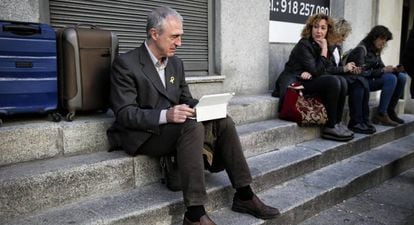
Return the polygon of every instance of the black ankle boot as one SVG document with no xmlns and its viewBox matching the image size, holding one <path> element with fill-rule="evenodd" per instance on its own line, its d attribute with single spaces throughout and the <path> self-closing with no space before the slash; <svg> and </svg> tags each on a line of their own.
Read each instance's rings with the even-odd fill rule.
<svg viewBox="0 0 414 225">
<path fill-rule="evenodd" d="M 388 115 L 391 120 L 396 122 L 400 124 L 404 124 L 404 120 L 398 117 L 398 116 L 395 111 L 388 111 Z"/>
</svg>

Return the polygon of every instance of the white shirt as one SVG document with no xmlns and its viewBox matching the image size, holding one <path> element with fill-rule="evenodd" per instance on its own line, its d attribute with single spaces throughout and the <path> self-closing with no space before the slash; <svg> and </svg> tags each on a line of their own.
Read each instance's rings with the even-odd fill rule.
<svg viewBox="0 0 414 225">
<path fill-rule="evenodd" d="M 164 60 L 163 61 L 159 61 L 151 51 L 146 42 L 146 40 L 144 43 L 150 55 L 150 57 L 156 69 L 164 87 L 166 87 L 165 80 L 165 67 L 166 67 L 168 62 L 168 58 L 164 58 Z"/>
<path fill-rule="evenodd" d="M 337 47 L 336 47 L 334 51 L 333 50 L 333 55 L 335 60 L 336 66 L 339 66 L 340 58 L 339 51 Z"/>
<path fill-rule="evenodd" d="M 146 42 L 146 40 L 144 43 L 146 48 L 149 53 L 151 59 L 156 69 L 164 87 L 165 88 L 166 87 L 165 80 L 165 67 L 166 67 L 168 62 L 168 58 L 165 58 L 162 62 L 157 59 L 151 51 Z M 167 122 L 166 114 L 168 109 L 162 109 L 160 113 L 159 122 L 159 124 L 166 124 Z"/>
</svg>

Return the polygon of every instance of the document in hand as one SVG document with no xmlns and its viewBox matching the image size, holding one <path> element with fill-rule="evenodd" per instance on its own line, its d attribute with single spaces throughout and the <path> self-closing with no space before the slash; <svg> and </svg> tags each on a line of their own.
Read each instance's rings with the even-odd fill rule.
<svg viewBox="0 0 414 225">
<path fill-rule="evenodd" d="M 221 118 L 225 118 L 227 115 L 227 107 L 228 103 L 232 97 L 233 97 L 234 93 L 222 93 L 224 94 L 219 94 L 205 95 L 200 99 L 198 104 L 195 106 L 196 112 L 196 116 L 197 122 L 198 122 L 217 119 Z"/>
</svg>

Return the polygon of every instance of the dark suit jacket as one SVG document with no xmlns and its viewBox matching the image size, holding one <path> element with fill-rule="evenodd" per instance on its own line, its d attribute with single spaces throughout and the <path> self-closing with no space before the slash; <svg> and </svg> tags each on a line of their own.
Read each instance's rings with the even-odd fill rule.
<svg viewBox="0 0 414 225">
<path fill-rule="evenodd" d="M 140 47 L 123 54 L 116 58 L 112 67 L 111 78 L 110 97 L 111 107 L 115 115 L 115 123 L 108 129 L 107 133 L 111 147 L 111 149 L 120 148 L 124 149 L 129 154 L 135 155 L 139 147 L 148 139 L 153 135 L 159 135 L 159 119 L 161 110 L 179 104 L 187 104 L 193 107 L 198 100 L 193 99 L 186 83 L 183 65 L 182 61 L 176 56 L 168 58 L 168 63 L 165 69 L 165 77 L 166 87 L 164 87 L 147 50 L 143 43 Z"/>
</svg>

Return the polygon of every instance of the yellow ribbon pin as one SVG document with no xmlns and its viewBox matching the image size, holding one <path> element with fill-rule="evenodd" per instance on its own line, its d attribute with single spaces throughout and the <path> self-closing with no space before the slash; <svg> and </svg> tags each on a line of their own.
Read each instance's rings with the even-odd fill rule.
<svg viewBox="0 0 414 225">
<path fill-rule="evenodd" d="M 176 77 L 172 76 L 171 75 L 169 83 L 170 82 L 172 84 L 174 84 L 175 78 Z"/>
</svg>

